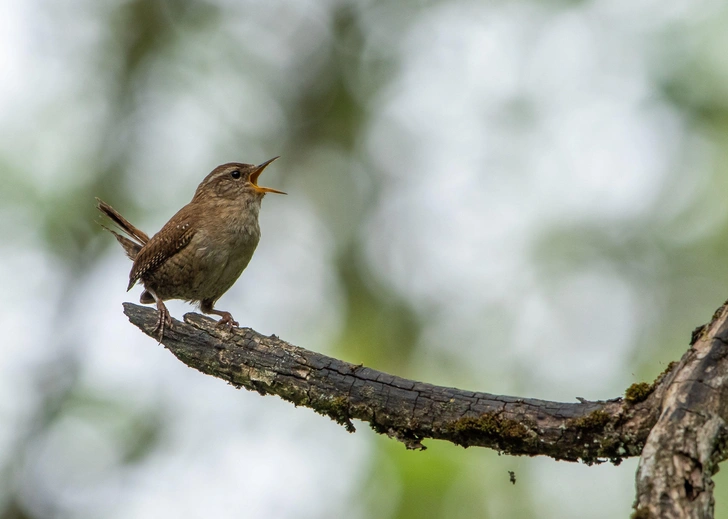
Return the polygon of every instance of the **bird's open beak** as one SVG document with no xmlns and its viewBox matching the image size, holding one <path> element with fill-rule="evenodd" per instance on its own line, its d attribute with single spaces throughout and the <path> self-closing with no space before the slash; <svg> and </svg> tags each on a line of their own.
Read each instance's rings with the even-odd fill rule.
<svg viewBox="0 0 728 519">
<path fill-rule="evenodd" d="M 255 190 L 261 193 L 268 193 L 287 194 L 287 193 L 271 188 L 258 186 L 257 182 L 260 175 L 267 166 L 274 161 L 280 157 L 276 157 L 264 162 L 256 167 L 256 168 L 250 175 L 250 181 L 252 185 Z"/>
</svg>

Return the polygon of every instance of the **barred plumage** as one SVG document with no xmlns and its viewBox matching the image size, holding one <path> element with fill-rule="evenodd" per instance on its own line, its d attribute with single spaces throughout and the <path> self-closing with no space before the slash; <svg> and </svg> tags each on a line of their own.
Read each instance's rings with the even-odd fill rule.
<svg viewBox="0 0 728 519">
<path fill-rule="evenodd" d="M 171 318 L 163 301 L 170 299 L 181 299 L 199 304 L 201 311 L 221 316 L 220 324 L 238 326 L 230 313 L 214 309 L 214 304 L 234 283 L 248 264 L 257 246 L 260 235 L 258 216 L 262 199 L 266 192 L 283 193 L 274 189 L 257 186 L 257 178 L 274 158 L 258 166 L 236 163 L 230 163 L 215 168 L 199 185 L 191 202 L 174 215 L 152 239 L 135 227 L 110 206 L 98 199 L 98 209 L 112 220 L 128 237 L 122 235 L 108 228 L 134 262 L 129 277 L 128 291 L 139 281 L 146 287 L 139 300 L 144 304 L 156 302 L 159 313 L 157 326 L 160 342 L 166 326 L 171 325 Z"/>
</svg>

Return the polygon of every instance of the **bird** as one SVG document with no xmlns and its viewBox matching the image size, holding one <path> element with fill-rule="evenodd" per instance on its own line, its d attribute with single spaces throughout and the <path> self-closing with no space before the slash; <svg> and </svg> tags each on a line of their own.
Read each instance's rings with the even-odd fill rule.
<svg viewBox="0 0 728 519">
<path fill-rule="evenodd" d="M 107 203 L 96 197 L 98 210 L 118 226 L 120 233 L 102 224 L 105 229 L 113 234 L 133 263 L 129 276 L 127 291 L 140 282 L 144 288 L 139 300 L 143 304 L 156 304 L 158 315 L 154 329 L 161 343 L 166 328 L 172 327 L 172 319 L 164 301 L 178 299 L 198 305 L 203 313 L 220 316 L 219 326 L 238 327 L 238 323 L 229 312 L 216 309 L 214 304 L 237 280 L 249 263 L 260 240 L 259 213 L 262 200 L 267 193 L 287 194 L 282 191 L 258 185 L 258 179 L 265 168 L 279 157 L 275 157 L 258 165 L 239 163 L 227 163 L 214 168 L 199 184 L 191 201 L 183 207 L 152 238 L 133 225 Z"/>
</svg>

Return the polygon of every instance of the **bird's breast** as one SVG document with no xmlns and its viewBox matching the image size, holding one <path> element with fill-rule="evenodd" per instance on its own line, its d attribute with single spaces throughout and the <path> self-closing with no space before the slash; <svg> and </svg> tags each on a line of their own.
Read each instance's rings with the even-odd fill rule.
<svg viewBox="0 0 728 519">
<path fill-rule="evenodd" d="M 211 228 L 207 227 L 200 228 L 190 244 L 194 249 L 197 259 L 196 263 L 200 266 L 195 285 L 212 289 L 209 294 L 205 294 L 205 298 L 217 298 L 235 282 L 249 263 L 257 247 L 260 237 L 260 231 L 256 213 L 254 219 L 247 215 L 241 215 L 229 216 L 221 226 L 215 225 Z"/>
</svg>

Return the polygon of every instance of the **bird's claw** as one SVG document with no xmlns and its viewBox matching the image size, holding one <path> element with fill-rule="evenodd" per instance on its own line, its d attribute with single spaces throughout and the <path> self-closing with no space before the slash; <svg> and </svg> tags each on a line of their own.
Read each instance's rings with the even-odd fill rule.
<svg viewBox="0 0 728 519">
<path fill-rule="evenodd" d="M 219 327 L 229 327 L 227 328 L 239 327 L 239 323 L 235 320 L 229 312 L 221 312 L 221 318 L 216 325 Z"/>
<path fill-rule="evenodd" d="M 171 315 L 165 306 L 158 309 L 158 317 L 153 330 L 154 334 L 158 332 L 157 338 L 159 343 L 161 343 L 164 335 L 165 326 L 167 327 L 171 327 L 172 323 Z"/>
</svg>

